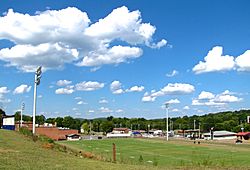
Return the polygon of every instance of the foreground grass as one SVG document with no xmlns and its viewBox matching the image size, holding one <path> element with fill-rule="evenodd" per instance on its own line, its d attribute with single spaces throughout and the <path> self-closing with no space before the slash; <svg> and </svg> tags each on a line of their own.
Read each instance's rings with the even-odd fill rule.
<svg viewBox="0 0 250 170">
<path fill-rule="evenodd" d="M 100 155 L 108 160 L 112 160 L 112 143 L 115 143 L 117 147 L 117 157 L 118 161 L 123 163 L 130 164 L 145 165 L 153 167 L 155 166 L 160 167 L 169 167 L 170 169 L 177 168 L 184 168 L 191 169 L 195 168 L 200 169 L 200 168 L 217 169 L 250 169 L 250 145 L 236 145 L 232 143 L 204 142 L 199 144 L 188 141 L 173 140 L 168 142 L 162 140 L 142 139 L 138 139 L 130 138 L 128 139 L 115 139 L 93 140 L 69 141 L 65 141 L 59 142 L 62 144 L 72 148 L 91 152 L 97 155 Z"/>
<path fill-rule="evenodd" d="M 77 157 L 71 154 L 64 153 L 56 150 L 43 148 L 43 144 L 38 141 L 34 143 L 32 139 L 18 133 L 18 132 L 2 130 L 0 128 L 0 169 L 12 169 L 10 170 L 17 169 L 39 169 L 37 170 L 46 169 L 86 169 L 91 170 L 100 169 L 144 169 L 151 169 L 144 166 L 138 166 L 128 165 L 124 168 L 124 165 L 120 164 L 111 163 L 100 161 L 83 158 Z"/>
</svg>

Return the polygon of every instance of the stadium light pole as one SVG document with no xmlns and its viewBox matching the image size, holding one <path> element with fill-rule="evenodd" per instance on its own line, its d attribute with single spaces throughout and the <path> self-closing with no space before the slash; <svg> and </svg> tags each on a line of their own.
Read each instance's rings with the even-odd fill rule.
<svg viewBox="0 0 250 170">
<path fill-rule="evenodd" d="M 168 119 L 169 115 L 168 117 L 169 112 L 168 114 L 169 109 L 168 111 L 169 107 L 169 103 L 165 103 L 166 113 L 166 138 L 168 142 Z"/>
<path fill-rule="evenodd" d="M 32 133 L 35 134 L 35 124 L 36 108 L 36 99 L 37 91 L 37 87 L 40 83 L 41 75 L 42 71 L 42 67 L 40 66 L 39 66 L 36 71 L 35 74 L 34 89 L 34 94 L 33 109 L 33 122 Z"/>
</svg>

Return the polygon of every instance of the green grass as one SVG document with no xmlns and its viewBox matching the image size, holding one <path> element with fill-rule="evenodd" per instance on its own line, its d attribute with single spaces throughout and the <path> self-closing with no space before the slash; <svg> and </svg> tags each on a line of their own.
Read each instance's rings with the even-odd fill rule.
<svg viewBox="0 0 250 170">
<path fill-rule="evenodd" d="M 127 139 L 115 139 L 93 140 L 70 141 L 66 141 L 58 142 L 64 145 L 71 147 L 75 149 L 87 151 L 91 152 L 97 155 L 101 155 L 108 160 L 112 160 L 112 143 L 115 143 L 117 148 L 117 158 L 118 162 L 129 164 L 135 164 L 151 166 L 176 168 L 187 167 L 192 168 L 203 167 L 217 169 L 225 168 L 238 169 L 250 169 L 250 145 L 248 144 L 236 145 L 232 143 L 205 142 L 202 141 L 200 145 L 196 143 L 189 141 L 172 140 L 167 142 L 163 140 L 145 139 L 141 139 L 129 138 Z"/>
<path fill-rule="evenodd" d="M 118 164 L 83 158 L 79 157 L 53 149 L 47 149 L 42 147 L 43 143 L 39 141 L 33 142 L 32 138 L 23 135 L 17 132 L 4 130 L 0 130 L 0 169 L 7 170 L 21 169 L 26 170 L 35 169 L 39 170 L 44 169 L 70 169 L 68 170 L 75 169 L 85 169 L 89 170 L 102 169 L 124 169 L 124 164 Z M 132 165 L 126 165 L 126 169 L 151 169 L 144 166 Z"/>
</svg>

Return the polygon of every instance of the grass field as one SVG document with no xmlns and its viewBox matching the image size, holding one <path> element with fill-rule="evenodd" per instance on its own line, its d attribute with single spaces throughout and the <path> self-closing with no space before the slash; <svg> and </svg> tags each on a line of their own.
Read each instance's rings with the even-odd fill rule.
<svg viewBox="0 0 250 170">
<path fill-rule="evenodd" d="M 245 144 L 237 145 L 232 142 L 230 143 L 208 142 L 201 142 L 201 144 L 195 144 L 190 141 L 176 140 L 172 140 L 167 142 L 163 140 L 149 139 L 139 139 L 131 138 L 127 139 L 114 139 L 92 140 L 70 141 L 63 141 L 59 143 L 77 149 L 91 152 L 97 155 L 100 155 L 104 157 L 108 160 L 112 160 L 112 143 L 115 143 L 117 148 L 117 161 L 128 164 L 138 164 L 151 166 L 175 168 L 186 167 L 187 169 L 192 168 L 196 168 L 203 167 L 215 169 L 227 168 L 234 169 L 250 169 L 250 144 Z"/>
<path fill-rule="evenodd" d="M 64 153 L 53 149 L 49 149 L 43 148 L 43 144 L 38 141 L 34 143 L 32 139 L 18 133 L 18 132 L 2 130 L 0 128 L 0 170 L 13 170 L 18 169 L 29 170 L 56 169 L 60 170 L 65 169 L 71 170 L 73 169 L 82 170 L 86 169 L 87 170 L 106 169 L 110 170 L 114 169 L 124 169 L 124 164 L 117 164 L 95 160 L 77 157 L 71 154 Z M 144 166 L 132 165 L 126 165 L 126 169 L 131 169 L 129 170 L 138 169 L 152 169 Z"/>
</svg>

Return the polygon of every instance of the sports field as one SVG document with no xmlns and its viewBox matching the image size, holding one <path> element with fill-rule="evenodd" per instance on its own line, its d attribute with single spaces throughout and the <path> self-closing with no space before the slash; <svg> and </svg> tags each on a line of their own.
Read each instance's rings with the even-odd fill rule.
<svg viewBox="0 0 250 170">
<path fill-rule="evenodd" d="M 126 139 L 114 139 L 92 140 L 68 141 L 63 141 L 59 143 L 75 149 L 87 151 L 91 152 L 97 155 L 101 155 L 108 160 L 112 160 L 112 144 L 115 143 L 117 148 L 117 161 L 127 164 L 139 164 L 162 167 L 194 167 L 192 168 L 202 167 L 219 168 L 246 169 L 250 168 L 250 145 L 246 143 L 236 145 L 232 142 L 215 142 L 201 141 L 201 144 L 193 143 L 192 141 L 182 140 L 172 140 L 168 141 L 156 139 L 141 139 L 130 138 Z"/>
<path fill-rule="evenodd" d="M 32 139 L 14 131 L 4 130 L 0 129 L 0 170 L 73 170 L 95 170 L 99 169 L 106 170 L 115 170 L 124 168 L 123 164 L 117 164 L 84 158 L 63 152 L 53 149 L 49 149 L 45 147 L 43 143 L 38 141 L 34 143 Z M 133 165 L 128 165 L 125 169 L 133 170 L 137 169 L 147 170 L 152 169 L 145 166 Z"/>
</svg>

